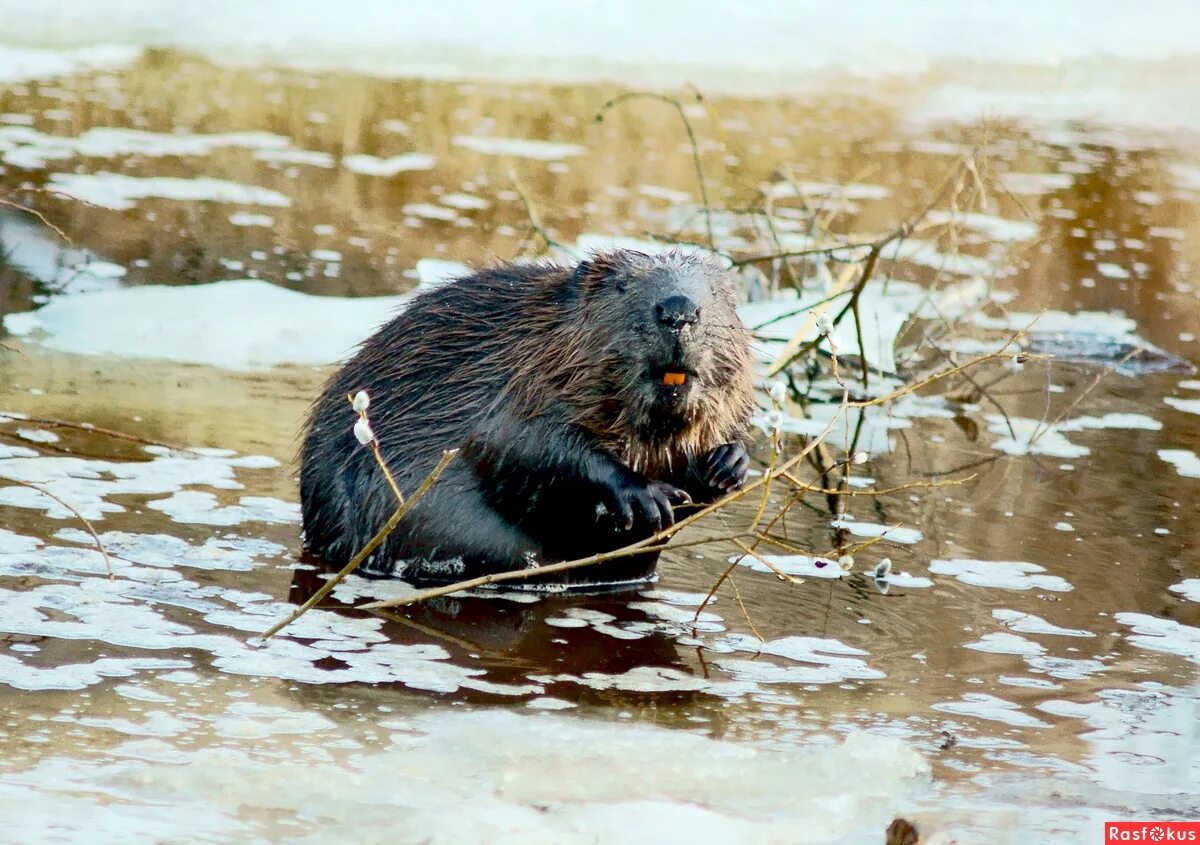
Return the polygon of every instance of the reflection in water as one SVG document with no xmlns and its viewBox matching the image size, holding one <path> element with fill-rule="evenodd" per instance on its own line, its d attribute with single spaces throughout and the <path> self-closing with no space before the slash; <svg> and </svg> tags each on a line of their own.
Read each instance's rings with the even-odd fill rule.
<svg viewBox="0 0 1200 845">
<path fill-rule="evenodd" d="M 1018 124 L 941 126 L 910 138 L 894 105 L 859 96 L 689 102 L 708 186 L 717 243 L 733 251 L 767 238 L 743 211 L 772 183 L 781 244 L 800 248 L 813 210 L 845 234 L 886 229 L 921 204 L 959 152 L 984 139 L 1004 190 L 962 228 L 898 250 L 883 269 L 891 278 L 931 286 L 993 278 L 999 294 L 971 320 L 979 336 L 1022 327 L 1043 308 L 1076 331 L 1103 326 L 1099 348 L 1066 356 L 1115 363 L 1138 337 L 1155 345 L 1152 364 L 1096 382 L 1097 366 L 1042 359 L 985 373 L 984 387 L 865 411 L 849 423 L 871 460 L 856 471 L 865 490 L 972 477 L 960 484 L 855 497 L 835 527 L 833 498 L 814 494 L 779 529 L 798 546 L 833 559 L 851 541 L 900 526 L 834 578 L 811 560 L 787 560 L 805 583 L 790 585 L 747 560 L 713 604 L 695 614 L 735 548 L 676 549 L 664 555 L 657 585 L 632 596 L 531 598 L 517 593 L 449 599 L 378 617 L 346 608 L 405 586 L 352 578 L 302 627 L 262 653 L 244 642 L 317 588 L 322 576 L 290 555 L 298 546 L 292 457 L 300 419 L 325 374 L 303 363 L 241 374 L 198 365 L 55 353 L 30 340 L 6 339 L 0 355 L 0 408 L 42 419 L 0 421 L 0 477 L 48 484 L 68 498 L 86 494 L 119 576 L 110 587 L 88 536 L 34 493 L 0 486 L 0 666 L 12 703 L 0 740 L 9 768 L 32 771 L 51 749 L 64 760 L 146 760 L 235 748 L 254 731 L 269 757 L 319 761 L 328 779 L 355 753 L 389 753 L 418 732 L 463 736 L 411 718 L 460 708 L 573 709 L 597 722 L 644 721 L 795 750 L 862 727 L 901 738 L 929 755 L 941 783 L 987 786 L 997 805 L 959 805 L 982 819 L 1046 798 L 1010 772 L 1032 770 L 1082 805 L 1186 811 L 1196 782 L 1196 574 L 1198 392 L 1177 361 L 1197 361 L 1200 218 L 1189 150 L 1076 125 L 1054 132 Z M 74 244 L 62 249 L 37 221 L 8 209 L 0 220 L 0 313 L 13 314 L 92 291 L 253 278 L 305 294 L 343 297 L 396 296 L 417 285 L 421 259 L 481 263 L 532 251 L 527 199 L 551 237 L 565 244 L 665 234 L 706 238 L 693 162 L 675 111 L 650 102 L 632 102 L 594 122 L 608 88 L 471 84 L 219 67 L 161 50 L 125 69 L 0 88 L 0 190 L 58 222 Z M 53 419 L 83 420 L 169 444 L 223 447 L 238 454 L 184 455 L 55 425 Z M 339 338 L 334 305 L 289 340 L 283 318 L 271 343 L 309 349 Z M 230 293 L 214 323 L 252 335 L 268 321 Z M 932 323 L 901 325 L 895 364 L 917 373 L 926 363 L 913 351 Z M 860 770 L 896 764 L 892 793 L 915 771 L 882 751 Z M 893 562 L 886 593 L 869 577 L 883 557 Z M 501 725 L 531 744 L 538 730 Z M 807 262 L 809 276 L 838 271 Z"/>
</svg>

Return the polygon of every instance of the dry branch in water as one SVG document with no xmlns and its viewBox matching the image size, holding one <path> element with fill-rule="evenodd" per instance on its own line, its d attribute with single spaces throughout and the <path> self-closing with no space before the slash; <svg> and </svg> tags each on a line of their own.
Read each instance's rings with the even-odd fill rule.
<svg viewBox="0 0 1200 845">
<path fill-rule="evenodd" d="M 969 378 L 967 371 L 990 361 L 1013 358 L 1011 350 L 1029 331 L 1030 325 L 1013 334 L 993 351 L 960 363 L 950 355 L 947 366 L 875 397 L 868 394 L 871 366 L 863 359 L 857 366 L 864 396 L 855 398 L 843 378 L 831 333 L 841 320 L 853 316 L 860 355 L 865 348 L 860 302 L 863 291 L 874 277 L 887 249 L 922 230 L 953 230 L 954 219 L 929 221 L 930 213 L 948 199 L 955 211 L 968 181 L 977 196 L 986 190 L 973 157 L 959 161 L 938 188 L 918 211 L 891 230 L 873 237 L 838 238 L 828 234 L 813 247 L 730 258 L 734 266 L 784 261 L 784 274 L 798 286 L 799 280 L 787 261 L 813 255 L 860 254 L 860 259 L 847 261 L 824 301 L 805 307 L 811 318 L 785 346 L 768 370 L 768 376 L 789 372 L 806 356 L 820 354 L 831 362 L 833 376 L 842 391 L 841 400 L 822 432 L 808 439 L 797 452 L 785 457 L 784 440 L 777 428 L 772 431 L 772 456 L 761 477 L 654 535 L 614 550 L 577 559 L 509 570 L 421 590 L 404 597 L 360 604 L 355 609 L 378 611 L 410 605 L 456 593 L 573 570 L 645 552 L 755 494 L 755 511 L 744 527 L 674 543 L 674 548 L 729 543 L 739 551 L 709 592 L 704 604 L 728 581 L 752 631 L 756 629 L 730 577 L 744 557 L 754 557 L 786 584 L 798 585 L 804 582 L 778 569 L 761 550 L 767 548 L 808 554 L 776 531 L 793 508 L 809 494 L 825 495 L 835 516 L 845 514 L 845 502 L 855 496 L 878 496 L 900 491 L 965 483 L 976 476 L 937 481 L 915 481 L 879 489 L 854 489 L 851 485 L 851 466 L 869 457 L 855 448 L 865 409 L 888 404 L 950 378 Z M 694 128 L 681 102 L 661 95 L 627 92 L 606 103 L 596 116 L 600 121 L 608 111 L 634 98 L 652 99 L 674 107 L 680 115 L 688 135 L 702 199 L 707 245 L 658 236 L 659 240 L 720 252 Z M 359 555 L 291 616 L 265 634 L 271 636 L 323 598 L 373 550 L 398 520 L 397 516 Z M 513 173 L 509 173 L 525 206 L 531 237 L 540 237 L 544 248 L 560 247 Z M 840 540 L 829 558 L 852 566 L 852 555 L 882 541 L 887 533 L 848 548 Z M 847 443 L 844 457 L 835 461 L 825 443 L 840 422 L 846 426 Z M 768 196 L 763 215 L 776 244 L 780 242 L 772 221 L 773 202 Z M 800 470 L 808 461 L 817 472 L 817 482 L 803 480 Z M 830 319 L 822 309 L 837 298 L 847 299 Z M 852 439 L 849 416 L 852 409 L 861 413 Z M 777 414 L 782 413 L 783 396 L 771 393 Z M 792 397 L 802 402 L 809 398 L 792 383 Z M 393 490 L 404 511 L 404 499 L 393 482 Z M 376 449 L 376 459 L 385 475 L 388 471 Z M 808 337 L 814 324 L 821 330 L 815 338 Z M 373 445 L 372 436 L 359 439 L 366 445 Z M 819 348 L 822 340 L 828 341 L 829 351 Z M 830 212 L 822 225 L 827 225 L 836 212 Z M 435 480 L 440 467 L 426 483 Z"/>
<path fill-rule="evenodd" d="M 37 484 L 19 479 L 6 479 L 4 480 L 34 490 L 50 499 L 69 511 L 82 523 L 87 531 L 92 537 L 102 557 L 110 580 L 114 580 L 115 577 L 110 557 L 99 535 L 90 521 L 75 507 L 66 501 Z"/>
</svg>

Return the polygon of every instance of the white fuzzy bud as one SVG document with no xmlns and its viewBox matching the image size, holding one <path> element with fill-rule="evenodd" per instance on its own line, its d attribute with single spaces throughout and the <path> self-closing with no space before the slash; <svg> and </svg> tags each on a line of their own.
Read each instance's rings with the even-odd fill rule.
<svg viewBox="0 0 1200 845">
<path fill-rule="evenodd" d="M 369 408 L 370 400 L 369 394 L 364 390 L 359 390 L 354 396 L 352 402 L 352 407 L 355 412 L 361 414 L 365 412 Z"/>
<path fill-rule="evenodd" d="M 864 465 L 869 459 L 869 454 L 864 451 L 859 451 L 854 454 L 852 458 L 852 463 L 856 465 Z"/>
<path fill-rule="evenodd" d="M 362 445 L 370 445 L 375 439 L 375 435 L 368 421 L 361 417 L 353 426 L 353 431 L 356 438 Z"/>
<path fill-rule="evenodd" d="M 817 315 L 816 324 L 821 334 L 826 335 L 830 334 L 833 330 L 833 326 L 828 316 L 824 313 Z"/>
<path fill-rule="evenodd" d="M 786 399 L 787 393 L 787 388 L 785 383 L 781 380 L 777 380 L 771 385 L 769 393 L 773 402 L 778 405 L 782 405 Z"/>
<path fill-rule="evenodd" d="M 843 571 L 848 572 L 853 569 L 855 561 L 852 555 L 846 554 L 838 558 L 838 565 Z"/>
<path fill-rule="evenodd" d="M 780 411 L 772 411 L 767 416 L 768 423 L 771 433 L 777 436 L 781 433 L 784 416 Z"/>
<path fill-rule="evenodd" d="M 887 578 L 891 572 L 892 566 L 891 558 L 885 558 L 880 560 L 874 571 L 874 578 L 878 580 L 882 580 Z"/>
</svg>

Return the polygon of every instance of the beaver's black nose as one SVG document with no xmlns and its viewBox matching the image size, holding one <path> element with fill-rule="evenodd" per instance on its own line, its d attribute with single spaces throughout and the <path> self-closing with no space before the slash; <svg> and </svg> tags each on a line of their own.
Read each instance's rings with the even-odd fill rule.
<svg viewBox="0 0 1200 845">
<path fill-rule="evenodd" d="M 684 295 L 676 294 L 668 297 L 656 305 L 656 318 L 661 325 L 677 332 L 686 326 L 695 324 L 699 320 L 700 309 L 691 299 Z"/>
</svg>

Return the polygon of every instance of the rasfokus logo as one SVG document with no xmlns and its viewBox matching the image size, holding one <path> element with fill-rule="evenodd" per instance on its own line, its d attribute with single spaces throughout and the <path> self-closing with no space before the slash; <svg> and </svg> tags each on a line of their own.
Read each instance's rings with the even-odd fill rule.
<svg viewBox="0 0 1200 845">
<path fill-rule="evenodd" d="M 1123 821 L 1105 823 L 1104 843 L 1200 843 L 1200 821 Z"/>
</svg>

